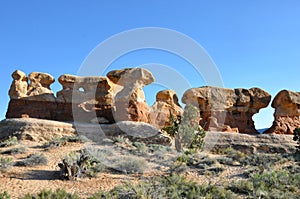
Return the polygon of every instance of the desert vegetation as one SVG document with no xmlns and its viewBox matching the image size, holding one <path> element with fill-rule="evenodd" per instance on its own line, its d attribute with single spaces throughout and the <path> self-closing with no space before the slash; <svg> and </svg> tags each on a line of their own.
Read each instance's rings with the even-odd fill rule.
<svg viewBox="0 0 300 199">
<path fill-rule="evenodd" d="M 57 159 L 57 174 L 55 178 L 65 182 L 84 179 L 99 178 L 103 173 L 120 175 L 128 179 L 107 190 L 95 190 L 85 197 L 90 199 L 103 198 L 114 198 L 118 199 L 129 198 L 247 198 L 299 198 L 300 190 L 300 155 L 299 150 L 294 153 L 247 153 L 231 148 L 222 149 L 208 153 L 201 150 L 205 133 L 202 129 L 184 122 L 185 116 L 180 119 L 171 115 L 169 125 L 164 130 L 172 136 L 179 143 L 168 146 L 156 144 L 146 144 L 142 142 L 132 141 L 123 136 L 114 137 L 105 139 L 102 145 L 95 145 L 89 140 L 82 136 L 66 137 L 55 139 L 33 147 L 39 149 L 39 153 L 33 153 L 29 147 L 18 146 L 19 141 L 12 138 L 3 141 L 0 150 L 0 173 L 9 175 L 10 170 L 16 167 L 34 168 L 53 163 L 48 161 L 47 154 L 51 153 L 56 150 L 62 150 L 77 143 L 75 150 L 70 150 Z M 26 199 L 33 198 L 47 199 L 54 198 L 60 199 L 69 198 L 82 198 L 81 194 L 63 189 L 50 189 L 42 189 L 37 193 L 25 193 L 18 197 Z M 8 191 L 3 191 L 0 195 L 0 199 L 9 199 L 13 193 Z M 299 129 L 295 129 L 294 140 L 299 142 Z M 196 139 L 198 144 L 193 143 Z M 136 179 L 135 182 L 129 179 Z M 192 117 L 187 119 L 191 121 Z"/>
</svg>

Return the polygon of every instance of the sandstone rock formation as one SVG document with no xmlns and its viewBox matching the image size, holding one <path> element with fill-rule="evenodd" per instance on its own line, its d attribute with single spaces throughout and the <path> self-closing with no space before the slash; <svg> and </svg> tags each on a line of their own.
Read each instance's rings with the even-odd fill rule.
<svg viewBox="0 0 300 199">
<path fill-rule="evenodd" d="M 148 70 L 140 68 L 128 68 L 120 70 L 115 70 L 108 73 L 107 76 L 112 82 L 121 86 L 122 86 L 122 90 L 115 94 L 115 106 L 114 117 L 116 121 L 135 121 L 148 122 L 148 116 L 150 109 L 146 102 L 143 90 L 141 89 L 145 86 L 153 82 L 154 78 Z"/>
<path fill-rule="evenodd" d="M 51 89 L 50 90 L 50 85 L 55 81 L 53 77 L 46 73 L 34 72 L 30 74 L 29 75 L 30 84 L 29 84 L 27 93 L 28 97 L 27 100 L 40 101 L 48 101 L 55 102 L 55 97 Z"/>
<path fill-rule="evenodd" d="M 170 115 L 171 114 L 176 117 L 176 116 L 180 116 L 183 114 L 183 110 L 178 102 L 178 98 L 176 94 L 173 90 L 163 90 L 159 92 L 158 92 L 156 96 L 156 101 L 151 108 L 151 111 L 149 115 L 149 123 L 156 127 L 157 129 L 161 129 L 168 124 Z"/>
<path fill-rule="evenodd" d="M 199 108 L 200 113 L 201 117 L 199 122 L 202 127 L 206 130 L 213 131 L 223 131 L 236 132 L 247 133 L 252 134 L 257 132 L 254 125 L 254 121 L 252 120 L 252 116 L 256 113 L 258 113 L 261 108 L 267 107 L 271 99 L 270 94 L 263 90 L 258 88 L 244 89 L 232 89 L 220 88 L 205 86 L 206 87 L 194 88 L 190 89 L 185 92 L 182 98 L 182 102 L 188 105 L 193 105 Z"/>
<path fill-rule="evenodd" d="M 57 99 L 50 88 L 51 84 L 55 81 L 53 77 L 46 73 L 42 73 L 34 72 L 29 75 L 30 84 L 28 86 L 26 74 L 21 71 L 15 71 L 12 75 L 14 80 L 13 80 L 9 94 L 11 98 L 6 116 L 8 118 L 14 118 L 27 117 L 45 119 L 60 121 L 72 121 L 74 120 L 82 122 L 110 123 L 114 122 L 112 111 L 114 105 L 113 98 L 113 83 L 106 77 L 80 77 L 72 75 L 62 75 L 59 79 L 59 81 L 62 85 L 63 89 L 57 93 Z"/>
<path fill-rule="evenodd" d="M 148 107 L 142 87 L 153 82 L 154 78 L 148 70 L 140 68 L 127 68 L 120 70 L 115 70 L 108 73 L 106 77 L 95 76 L 85 77 L 81 77 L 67 74 L 60 76 L 58 80 L 62 87 L 55 97 L 49 86 L 55 81 L 52 76 L 46 73 L 33 72 L 27 77 L 22 71 L 16 71 L 12 74 L 13 80 L 9 93 L 11 99 L 6 116 L 8 118 L 36 118 L 63 121 L 97 123 L 113 123 L 121 121 L 127 121 L 144 122 L 149 123 L 159 129 L 163 128 L 169 120 L 170 113 L 173 115 L 182 115 L 183 111 L 178 102 L 178 98 L 173 90 L 165 90 L 157 93 L 156 101 L 152 107 Z M 230 89 L 210 87 L 201 87 L 187 90 L 182 98 L 183 103 L 190 105 L 195 105 L 199 110 L 199 123 L 205 130 L 250 133 L 256 133 L 252 116 L 262 108 L 266 107 L 270 101 L 271 96 L 266 92 L 258 88 L 244 89 Z M 279 108 L 276 114 L 281 116 L 276 121 L 281 121 L 284 117 L 278 113 L 283 111 L 293 110 L 298 104 L 290 108 Z M 288 119 L 284 119 L 283 123 L 290 122 L 292 114 L 288 113 Z M 293 122 L 297 121 L 299 115 L 293 115 Z M 290 101 L 294 100 L 293 96 Z"/>
<path fill-rule="evenodd" d="M 13 99 L 17 99 L 25 97 L 27 97 L 28 83 L 28 79 L 25 73 L 19 70 L 17 70 L 12 73 L 12 75 L 13 81 L 10 88 L 9 93 L 10 98 Z"/>
<path fill-rule="evenodd" d="M 18 139 L 36 141 L 48 141 L 66 136 L 70 136 L 77 135 L 72 123 L 68 123 L 55 121 L 38 119 L 34 118 L 15 118 L 11 119 L 7 119 L 0 121 L 0 140 L 4 140 L 11 136 L 16 136 Z"/>
<path fill-rule="evenodd" d="M 293 135 L 262 134 L 244 134 L 238 133 L 240 134 L 225 132 L 208 132 L 204 140 L 204 146 L 203 150 L 206 151 L 219 152 L 226 149 L 231 148 L 238 150 L 246 154 L 265 153 L 295 153 L 297 144 L 296 141 L 293 141 Z"/>
<path fill-rule="evenodd" d="M 59 77 L 59 81 L 63 88 L 61 91 L 57 92 L 57 102 L 62 103 L 67 107 L 72 108 L 69 112 L 73 112 L 73 116 L 76 121 L 84 121 L 86 122 L 93 121 L 97 123 L 110 123 L 114 122 L 112 111 L 114 105 L 113 94 L 113 83 L 106 77 L 95 76 L 93 77 L 80 77 L 66 74 Z"/>
<path fill-rule="evenodd" d="M 272 102 L 271 106 L 275 109 L 274 116 L 274 121 L 272 127 L 263 133 L 289 134 L 293 134 L 294 129 L 298 127 L 300 127 L 300 92 L 295 92 L 287 90 L 282 90 L 277 94 Z"/>
<path fill-rule="evenodd" d="M 48 141 L 66 136 L 81 135 L 86 137 L 92 141 L 99 143 L 105 142 L 106 138 L 112 139 L 114 137 L 119 136 L 123 136 L 128 138 L 133 141 L 137 141 L 144 142 L 148 144 L 154 144 L 171 145 L 171 138 L 163 134 L 150 125 L 146 123 L 141 122 L 123 121 L 111 124 L 103 124 L 79 123 L 75 125 L 71 122 L 62 122 L 47 120 L 31 118 L 13 118 L 0 121 L 0 141 L 6 139 L 10 136 L 16 136 L 18 139 L 36 141 Z"/>
</svg>

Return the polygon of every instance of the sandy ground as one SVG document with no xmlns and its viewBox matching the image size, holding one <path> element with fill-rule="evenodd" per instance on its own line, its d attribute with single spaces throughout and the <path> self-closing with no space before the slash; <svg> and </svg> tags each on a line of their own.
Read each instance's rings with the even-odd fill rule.
<svg viewBox="0 0 300 199">
<path fill-rule="evenodd" d="M 42 153 L 47 157 L 48 161 L 47 165 L 43 166 L 26 167 L 14 166 L 10 168 L 5 172 L 0 172 L 0 192 L 6 191 L 10 194 L 12 198 L 18 198 L 28 193 L 37 193 L 44 189 L 50 189 L 55 190 L 58 188 L 62 188 L 71 193 L 77 193 L 81 198 L 85 198 L 101 190 L 109 190 L 116 186 L 129 181 L 136 182 L 142 177 L 144 177 L 163 174 L 163 172 L 154 170 L 143 175 L 137 174 L 126 175 L 119 172 L 106 171 L 99 173 L 96 177 L 90 178 L 87 177 L 72 181 L 62 180 L 59 170 L 58 163 L 60 163 L 63 157 L 67 154 L 73 151 L 77 151 L 83 148 L 85 146 L 80 143 L 67 143 L 66 145 L 48 150 L 41 147 L 42 143 L 38 143 L 29 141 L 21 141 L 20 145 L 7 148 L 0 148 L 0 152 L 6 151 L 8 149 L 22 146 L 26 147 L 26 153 L 12 156 L 10 155 L 0 155 L 3 157 L 12 157 L 15 162 L 19 161 L 31 154 L 36 153 Z M 221 184 L 225 181 L 237 180 L 242 177 L 238 175 L 244 172 L 242 167 L 229 167 L 217 178 L 208 176 L 198 175 L 194 172 L 186 172 L 185 175 L 190 179 L 200 183 L 217 183 Z"/>
</svg>

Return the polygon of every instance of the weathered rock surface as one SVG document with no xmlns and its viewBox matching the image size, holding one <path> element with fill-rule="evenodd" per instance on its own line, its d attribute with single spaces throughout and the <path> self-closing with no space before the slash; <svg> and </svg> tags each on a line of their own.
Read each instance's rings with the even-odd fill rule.
<svg viewBox="0 0 300 199">
<path fill-rule="evenodd" d="M 148 70 L 140 68 L 128 68 L 120 70 L 115 70 L 108 73 L 107 76 L 112 82 L 119 85 L 123 87 L 122 90 L 115 94 L 115 106 L 114 117 L 116 121 L 133 121 L 148 122 L 149 112 L 150 112 L 150 108 L 146 102 L 143 90 L 141 89 L 146 85 L 151 84 L 154 80 L 153 75 Z"/>
<path fill-rule="evenodd" d="M 247 133 L 252 134 L 257 132 L 254 125 L 254 121 L 252 120 L 252 116 L 256 113 L 258 113 L 261 108 L 267 107 L 271 99 L 271 95 L 265 91 L 261 89 L 257 88 L 245 89 L 234 89 L 220 88 L 205 86 L 206 87 L 194 88 L 190 89 L 185 92 L 182 98 L 182 102 L 188 105 L 193 105 L 199 108 L 200 113 L 201 117 L 199 122 L 202 127 L 206 130 L 215 131 L 223 131 L 236 132 Z"/>
<path fill-rule="evenodd" d="M 36 141 L 47 141 L 66 136 L 79 135 L 83 135 L 90 139 L 90 140 L 100 144 L 107 138 L 112 138 L 120 135 L 128 138 L 133 141 L 139 141 L 147 143 L 167 145 L 171 145 L 171 138 L 163 134 L 158 130 L 149 124 L 141 122 L 123 121 L 117 123 L 111 124 L 98 124 L 84 123 L 62 122 L 31 118 L 20 118 L 18 119 L 7 119 L 0 122 L 0 140 L 6 139 L 10 136 L 15 136 L 20 139 Z"/>
<path fill-rule="evenodd" d="M 27 93 L 28 97 L 27 96 L 26 100 L 41 101 L 46 101 L 55 102 L 55 100 L 56 100 L 52 90 L 50 89 L 50 85 L 55 82 L 54 77 L 46 73 L 34 72 L 30 74 L 29 75 L 30 84 L 29 84 Z"/>
<path fill-rule="evenodd" d="M 106 77 L 95 76 L 93 77 L 80 77 L 72 75 L 63 75 L 59 77 L 59 82 L 62 84 L 63 88 L 61 91 L 57 92 L 57 101 L 62 103 L 71 104 L 68 106 L 72 108 L 74 120 L 79 121 L 84 121 L 89 122 L 97 120 L 101 123 L 110 123 L 114 122 L 113 113 L 114 102 L 113 83 Z"/>
<path fill-rule="evenodd" d="M 59 79 L 59 81 L 62 85 L 63 89 L 57 93 L 57 99 L 50 88 L 51 84 L 55 81 L 53 77 L 46 73 L 40 73 L 34 72 L 29 75 L 30 85 L 28 86 L 26 74 L 20 71 L 15 71 L 12 75 L 14 79 L 9 92 L 11 98 L 6 116 L 8 118 L 20 118 L 25 116 L 27 117 L 45 119 L 60 121 L 77 121 L 88 122 L 113 123 L 114 121 L 112 108 L 113 109 L 114 104 L 113 99 L 113 83 L 106 77 L 80 77 L 72 75 L 62 75 Z"/>
<path fill-rule="evenodd" d="M 300 92 L 295 92 L 287 90 L 282 90 L 277 94 L 272 102 L 271 106 L 275 109 L 274 116 L 274 120 L 273 124 L 270 129 L 269 129 L 263 133 L 266 133 L 287 134 L 293 134 L 294 129 L 298 127 L 300 127 Z"/>
<path fill-rule="evenodd" d="M 13 81 L 10 88 L 9 93 L 10 98 L 13 99 L 17 99 L 25 97 L 27 97 L 28 83 L 28 79 L 25 73 L 19 70 L 17 70 L 12 73 L 12 75 Z"/>
<path fill-rule="evenodd" d="M 7 119 L 0 122 L 0 140 L 6 139 L 10 136 L 17 136 L 19 139 L 37 141 L 47 141 L 66 136 L 79 135 L 83 135 L 99 144 L 106 138 L 111 138 L 120 135 L 127 137 L 133 141 L 141 141 L 146 143 L 170 145 L 172 140 L 167 136 L 161 133 L 150 125 L 145 123 L 126 121 L 113 124 L 95 124 L 79 123 L 61 122 L 38 119 L 30 118 L 20 118 L 18 119 Z M 240 150 L 246 153 L 259 153 L 263 152 L 268 153 L 295 153 L 297 144 L 293 139 L 293 135 L 261 134 L 254 135 L 242 134 L 236 134 L 224 132 L 206 132 L 204 151 L 219 151 L 229 147 Z M 128 130 L 130 130 L 130 135 L 128 134 Z"/>
<path fill-rule="evenodd" d="M 69 136 L 76 135 L 76 132 L 71 123 L 67 123 L 48 120 L 37 119 L 33 118 L 20 118 L 16 119 L 7 119 L 0 121 L 0 140 L 6 139 L 10 136 L 15 136 L 20 139 L 36 141 L 47 141 L 52 140 L 55 138 L 59 138 L 65 136 Z"/>
<path fill-rule="evenodd" d="M 149 115 L 149 123 L 156 127 L 157 129 L 161 129 L 165 126 L 168 125 L 170 114 L 171 114 L 176 117 L 177 116 L 182 116 L 183 112 L 183 110 L 178 102 L 178 98 L 176 94 L 173 90 L 165 90 L 158 92 L 156 96 L 156 101 L 151 108 L 151 111 Z"/>
<path fill-rule="evenodd" d="M 204 151 L 220 151 L 230 147 L 237 150 L 241 151 L 247 154 L 256 153 L 292 153 L 296 152 L 296 148 L 297 144 L 293 139 L 292 135 L 263 134 L 251 134 L 253 135 L 245 134 L 236 134 L 225 132 L 207 132 L 204 142 Z"/>
</svg>

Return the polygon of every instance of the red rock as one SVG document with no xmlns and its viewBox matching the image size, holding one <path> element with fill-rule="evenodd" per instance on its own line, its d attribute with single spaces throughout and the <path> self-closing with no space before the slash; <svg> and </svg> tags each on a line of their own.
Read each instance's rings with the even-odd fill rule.
<svg viewBox="0 0 300 199">
<path fill-rule="evenodd" d="M 186 104 L 191 104 L 199 108 L 201 118 L 199 122 L 202 127 L 206 130 L 217 131 L 230 131 L 230 129 L 234 132 L 248 133 L 250 134 L 257 133 L 254 125 L 254 121 L 252 120 L 252 116 L 259 111 L 259 109 L 266 107 L 269 103 L 271 98 L 270 94 L 261 89 L 257 88 L 245 89 L 232 89 L 211 87 L 205 86 L 207 87 L 194 88 L 187 90 L 184 94 L 182 98 L 182 102 Z"/>
<path fill-rule="evenodd" d="M 272 126 L 267 130 L 264 133 L 288 134 L 293 134 L 294 129 L 298 127 L 300 127 L 300 118 L 299 120 L 300 113 L 299 108 L 300 110 L 300 92 L 295 92 L 287 90 L 282 90 L 277 94 L 272 102 L 271 106 L 275 109 L 274 116 L 274 121 Z"/>
<path fill-rule="evenodd" d="M 127 68 L 120 70 L 115 70 L 108 73 L 107 76 L 111 81 L 121 87 L 120 91 L 115 91 L 114 106 L 114 117 L 115 121 L 129 121 L 148 122 L 149 112 L 150 112 L 150 108 L 146 102 L 143 90 L 141 89 L 145 86 L 153 82 L 154 78 L 148 70 L 140 68 Z"/>
</svg>

